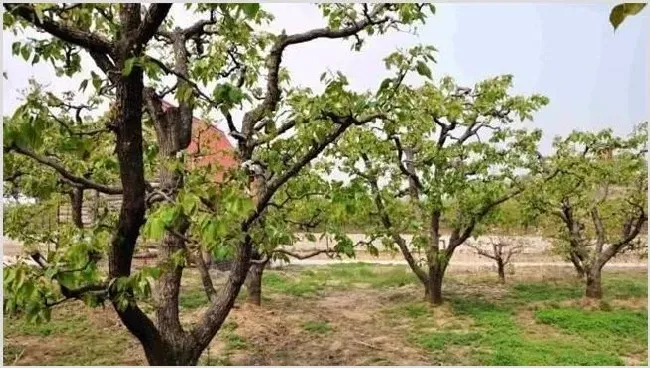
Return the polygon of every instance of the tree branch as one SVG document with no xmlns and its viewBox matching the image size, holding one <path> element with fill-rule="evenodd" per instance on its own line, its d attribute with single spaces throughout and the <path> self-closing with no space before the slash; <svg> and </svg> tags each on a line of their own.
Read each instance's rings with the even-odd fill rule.
<svg viewBox="0 0 650 368">
<path fill-rule="evenodd" d="M 322 141 L 316 144 L 301 158 L 285 171 L 282 175 L 270 182 L 266 188 L 262 193 L 257 205 L 257 210 L 243 223 L 246 230 L 262 213 L 277 190 L 291 178 L 300 172 L 301 169 L 309 163 L 323 151 L 328 145 L 336 140 L 347 128 L 353 124 L 363 124 L 375 119 L 375 115 L 365 119 L 357 120 L 352 118 L 346 119 L 338 124 L 337 128 L 324 137 Z"/>
<path fill-rule="evenodd" d="M 494 254 L 491 254 L 482 249 L 477 245 L 471 244 L 467 244 L 467 246 L 476 250 L 477 254 L 484 257 L 489 258 L 493 260 L 498 261 L 498 256 Z"/>
<path fill-rule="evenodd" d="M 134 41 L 137 44 L 146 44 L 154 35 L 167 16 L 172 4 L 170 3 L 154 3 L 149 6 L 143 22 L 138 29 L 136 37 Z"/>
<path fill-rule="evenodd" d="M 602 220 L 599 214 L 598 208 L 594 206 L 590 212 L 596 233 L 597 237 L 596 250 L 596 254 L 599 255 L 605 242 L 605 230 L 603 225 Z"/>
<path fill-rule="evenodd" d="M 617 242 L 610 245 L 601 255 L 598 259 L 599 265 L 604 265 L 607 261 L 613 257 L 623 248 L 631 243 L 640 233 L 643 226 L 647 221 L 647 215 L 643 209 L 641 209 L 640 212 L 636 218 L 634 218 L 630 221 L 631 225 L 625 227 L 628 229 L 627 234 L 624 234 L 623 238 Z"/>
<path fill-rule="evenodd" d="M 348 37 L 357 33 L 369 26 L 380 24 L 387 22 L 390 18 L 386 17 L 379 19 L 375 19 L 379 13 L 389 6 L 388 4 L 378 4 L 374 8 L 367 16 L 349 26 L 336 30 L 325 28 L 315 29 L 302 33 L 290 35 L 280 35 L 271 49 L 266 61 L 267 75 L 267 81 L 266 92 L 262 103 L 246 113 L 243 119 L 242 133 L 247 137 L 251 135 L 254 129 L 255 124 L 268 114 L 275 110 L 279 101 L 281 92 L 279 88 L 279 71 L 283 53 L 287 46 L 308 42 L 320 38 L 328 38 L 332 39 Z"/>
<path fill-rule="evenodd" d="M 301 255 L 282 249 L 277 249 L 272 252 L 283 254 L 299 260 L 302 260 L 314 257 L 321 254 L 326 254 L 328 255 L 333 254 L 337 253 L 335 251 L 331 249 L 327 249 L 317 250 L 309 253 L 305 255 Z"/>
<path fill-rule="evenodd" d="M 394 242 L 396 243 L 408 265 L 416 275 L 421 282 L 426 284 L 428 281 L 428 277 L 426 273 L 417 263 L 409 250 L 405 240 L 403 238 L 398 232 L 394 230 L 392 223 L 383 203 L 377 182 L 376 180 L 371 180 L 370 183 L 374 196 L 375 205 L 379 213 L 382 223 Z"/>
<path fill-rule="evenodd" d="M 392 139 L 395 143 L 398 155 L 398 162 L 399 168 L 402 173 L 409 178 L 409 183 L 412 188 L 415 199 L 417 199 L 417 192 L 422 191 L 423 187 L 420 180 L 415 172 L 410 170 L 404 165 L 403 160 L 404 150 L 400 140 L 397 136 L 393 136 Z M 412 160 L 412 157 L 407 157 L 407 159 Z"/>
<path fill-rule="evenodd" d="M 105 54 L 113 54 L 113 46 L 110 41 L 99 35 L 67 25 L 61 24 L 49 18 L 39 18 L 33 6 L 28 4 L 4 4 L 5 9 L 9 12 L 22 18 L 36 27 L 64 41 L 78 46 L 90 51 Z"/>
<path fill-rule="evenodd" d="M 10 149 L 28 157 L 29 157 L 42 164 L 48 166 L 58 172 L 62 177 L 83 187 L 84 188 L 93 189 L 106 194 L 122 194 L 122 188 L 108 186 L 94 182 L 82 177 L 75 176 L 59 163 L 54 160 L 41 156 L 34 152 L 26 148 L 24 148 L 15 144 L 10 147 Z"/>
</svg>

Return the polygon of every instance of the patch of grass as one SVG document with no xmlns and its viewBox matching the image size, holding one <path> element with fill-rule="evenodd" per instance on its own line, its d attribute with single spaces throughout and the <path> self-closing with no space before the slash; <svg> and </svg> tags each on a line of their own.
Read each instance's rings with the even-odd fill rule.
<svg viewBox="0 0 650 368">
<path fill-rule="evenodd" d="M 576 299 L 583 297 L 585 292 L 585 284 L 577 279 L 570 279 L 570 280 L 547 282 L 519 283 L 513 286 L 510 295 L 513 301 L 517 303 L 542 302 L 556 302 L 565 300 Z M 646 277 L 613 275 L 603 275 L 603 292 L 605 299 L 616 299 L 643 298 L 647 297 L 648 282 Z"/>
<path fill-rule="evenodd" d="M 332 327 L 330 326 L 328 322 L 318 321 L 308 321 L 303 324 L 303 328 L 307 331 L 311 333 L 318 334 L 326 334 L 332 331 Z"/>
<path fill-rule="evenodd" d="M 341 280 L 347 284 L 368 284 L 373 288 L 399 287 L 417 282 L 417 280 L 413 274 L 407 267 L 399 266 L 385 266 L 359 262 L 353 263 L 334 265 L 328 266 L 321 271 L 327 278 L 335 278 Z"/>
<path fill-rule="evenodd" d="M 291 278 L 276 272 L 269 272 L 264 275 L 262 282 L 263 284 L 262 289 L 264 294 L 265 289 L 270 292 L 275 292 L 295 296 L 303 296 L 312 295 L 322 290 L 324 286 L 315 280 L 312 280 L 310 276 L 297 278 Z"/>
<path fill-rule="evenodd" d="M 603 284 L 603 292 L 606 298 L 616 298 L 620 299 L 635 298 L 647 298 L 648 294 L 648 283 L 647 274 L 643 277 L 632 277 L 628 276 L 624 277 L 618 276 L 610 276 L 604 275 L 602 280 Z"/>
<path fill-rule="evenodd" d="M 179 296 L 179 304 L 182 309 L 195 309 L 209 304 L 205 291 L 201 288 L 193 288 L 188 290 L 182 290 Z"/>
<path fill-rule="evenodd" d="M 535 318 L 536 322 L 554 326 L 573 335 L 580 336 L 595 345 L 608 350 L 615 350 L 622 354 L 639 353 L 647 349 L 647 342 L 648 320 L 647 311 L 642 312 L 625 310 L 604 311 L 600 310 L 589 311 L 575 308 L 559 308 L 557 309 L 546 309 L 535 311 Z"/>
<path fill-rule="evenodd" d="M 543 340 L 530 337 L 514 320 L 514 308 L 507 302 L 495 303 L 479 298 L 452 298 L 452 307 L 457 314 L 468 316 L 474 319 L 479 334 L 439 334 L 430 336 L 428 340 L 420 339 L 420 343 L 431 350 L 442 349 L 449 345 L 459 345 L 471 347 L 472 355 L 478 364 L 489 365 L 619 365 L 624 363 L 620 357 L 613 353 L 580 337 L 566 335 L 550 336 Z"/>
<path fill-rule="evenodd" d="M 431 310 L 427 304 L 423 303 L 412 303 L 414 304 L 409 304 L 404 307 L 404 312 L 407 317 L 415 319 L 421 317 L 427 316 L 427 315 L 431 314 Z"/>
<path fill-rule="evenodd" d="M 223 336 L 226 343 L 226 348 L 230 350 L 246 349 L 247 347 L 247 341 L 241 336 L 233 332 L 232 333 L 224 334 Z"/>
<path fill-rule="evenodd" d="M 477 344 L 481 338 L 481 334 L 476 332 L 438 332 L 434 333 L 430 333 L 417 336 L 415 339 L 418 344 L 425 348 L 433 351 L 437 350 L 441 350 L 450 345 L 467 346 L 472 346 Z"/>
<path fill-rule="evenodd" d="M 637 312 L 624 310 L 606 311 L 588 311 L 575 308 L 559 308 L 557 309 L 551 309 L 537 310 L 535 313 L 535 320 L 540 323 L 554 325 L 560 328 L 574 333 L 589 334 L 595 333 L 605 338 L 609 337 L 613 338 L 617 336 L 622 337 L 628 337 L 638 339 L 647 339 L 647 325 L 648 321 L 647 312 Z"/>
<path fill-rule="evenodd" d="M 4 318 L 4 330 L 5 336 L 19 335 L 34 336 L 66 335 L 71 336 L 78 336 L 95 329 L 85 316 L 78 314 L 61 313 L 53 312 L 53 317 L 49 322 L 38 324 L 30 323 L 23 316 L 7 317 Z"/>
<path fill-rule="evenodd" d="M 309 296 L 314 295 L 324 290 L 347 290 L 352 288 L 367 287 L 378 289 L 403 286 L 418 282 L 410 270 L 404 267 L 382 266 L 359 262 L 326 266 L 301 271 L 296 278 L 283 273 L 272 271 L 267 272 L 263 279 L 263 287 L 270 291 L 295 296 Z"/>
<path fill-rule="evenodd" d="M 89 316 L 81 310 L 86 306 L 70 305 L 65 305 L 54 310 L 51 321 L 41 324 L 28 323 L 24 318 L 12 317 L 5 317 L 3 321 L 3 335 L 5 339 L 11 339 L 13 348 L 7 349 L 7 344 L 3 355 L 4 365 L 13 364 L 18 355 L 10 356 L 15 349 L 25 350 L 15 364 L 53 365 L 75 366 L 92 365 L 123 365 L 142 364 L 138 360 L 124 354 L 132 345 L 127 330 L 116 330 L 99 327 L 89 320 Z M 99 309 L 93 313 L 101 313 Z"/>
<path fill-rule="evenodd" d="M 558 366 L 562 365 L 573 366 L 585 365 L 590 366 L 623 365 L 623 361 L 618 357 L 611 354 L 590 349 L 583 345 L 574 345 L 564 341 L 552 339 L 538 340 L 523 339 L 515 335 L 509 339 L 502 339 L 500 343 L 478 351 L 476 355 L 480 364 L 485 365 L 500 365 L 509 366 L 513 365 L 546 366 Z"/>
<path fill-rule="evenodd" d="M 235 332 L 238 326 L 235 321 L 226 321 L 222 326 L 218 334 L 218 338 L 225 342 L 226 345 L 225 350 L 226 358 L 230 352 L 234 350 L 242 350 L 247 348 L 248 346 L 247 340 Z"/>
<path fill-rule="evenodd" d="M 576 282 L 572 283 L 548 282 L 536 282 L 534 283 L 522 283 L 514 285 L 512 289 L 511 296 L 516 301 L 522 303 L 536 302 L 543 301 L 554 302 L 570 299 L 580 298 L 584 293 L 583 287 Z"/>
</svg>

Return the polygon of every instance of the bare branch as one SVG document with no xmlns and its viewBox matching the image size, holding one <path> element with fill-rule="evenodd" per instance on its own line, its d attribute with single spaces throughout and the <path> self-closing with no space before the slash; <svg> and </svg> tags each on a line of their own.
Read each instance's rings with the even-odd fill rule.
<svg viewBox="0 0 650 368">
<path fill-rule="evenodd" d="M 476 250 L 477 254 L 484 257 L 489 258 L 493 260 L 498 261 L 499 257 L 495 254 L 488 253 L 488 252 L 482 249 L 477 245 L 473 244 L 467 244 L 467 246 Z"/>
<path fill-rule="evenodd" d="M 183 35 L 186 40 L 200 35 L 205 32 L 204 28 L 209 25 L 212 25 L 216 23 L 215 12 L 211 10 L 210 19 L 206 20 L 200 20 L 195 23 L 182 31 Z"/>
<path fill-rule="evenodd" d="M 416 173 L 405 166 L 403 161 L 403 157 L 405 150 L 402 145 L 401 142 L 397 136 L 393 136 L 392 139 L 395 143 L 398 155 L 398 162 L 400 170 L 403 174 L 409 178 L 409 185 L 415 188 L 414 195 L 415 199 L 417 199 L 417 191 L 421 191 L 423 188 L 422 184 Z M 412 157 L 407 157 L 408 160 L 412 160 Z"/>
<path fill-rule="evenodd" d="M 273 252 L 277 253 L 284 254 L 293 258 L 295 258 L 301 260 L 307 259 L 322 254 L 326 254 L 328 255 L 337 253 L 335 251 L 330 249 L 318 250 L 305 254 L 307 255 L 302 255 L 282 249 L 277 249 Z"/>
<path fill-rule="evenodd" d="M 521 245 L 515 245 L 517 246 L 510 247 L 510 248 L 505 259 L 504 260 L 504 265 L 508 264 L 509 263 L 511 258 L 513 255 L 521 253 L 522 249 L 523 251 L 523 246 Z"/>
<path fill-rule="evenodd" d="M 149 6 L 143 22 L 138 28 L 137 35 L 134 41 L 137 44 L 146 44 L 154 35 L 166 17 L 172 5 L 171 3 L 154 3 Z"/>
</svg>

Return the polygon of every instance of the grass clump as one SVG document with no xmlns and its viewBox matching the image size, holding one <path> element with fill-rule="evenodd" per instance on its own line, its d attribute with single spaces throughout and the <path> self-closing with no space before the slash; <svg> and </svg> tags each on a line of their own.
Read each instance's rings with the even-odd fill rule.
<svg viewBox="0 0 650 368">
<path fill-rule="evenodd" d="M 326 334 L 331 332 L 332 328 L 328 322 L 320 321 L 308 321 L 303 324 L 303 329 L 311 333 L 316 334 Z"/>
<path fill-rule="evenodd" d="M 482 336 L 479 332 L 437 332 L 435 333 L 428 333 L 417 336 L 416 340 L 419 345 L 431 351 L 441 350 L 451 345 L 460 346 L 474 346 L 478 343 Z"/>
</svg>

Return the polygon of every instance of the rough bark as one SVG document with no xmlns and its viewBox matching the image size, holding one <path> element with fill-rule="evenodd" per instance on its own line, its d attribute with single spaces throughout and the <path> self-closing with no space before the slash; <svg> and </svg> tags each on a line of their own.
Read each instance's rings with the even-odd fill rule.
<svg viewBox="0 0 650 368">
<path fill-rule="evenodd" d="M 505 284 L 505 265 L 502 259 L 497 259 L 497 268 L 499 281 L 501 284 Z"/>
<path fill-rule="evenodd" d="M 425 295 L 430 303 L 434 305 L 441 305 L 443 301 L 442 292 L 442 284 L 444 276 L 444 270 L 436 270 L 429 273 L 429 277 L 427 282 Z"/>
<path fill-rule="evenodd" d="M 445 257 L 441 257 L 437 255 L 429 262 L 429 267 L 427 281 L 424 288 L 428 289 L 425 295 L 428 297 L 428 301 L 433 305 L 441 305 L 443 302 L 442 289 L 442 285 L 449 258 L 452 255 L 447 256 L 448 252 L 445 252 Z"/>
<path fill-rule="evenodd" d="M 261 306 L 262 282 L 262 278 L 266 263 L 252 263 L 249 269 L 245 284 L 247 292 L 247 302 L 257 306 Z"/>
<path fill-rule="evenodd" d="M 71 215 L 73 223 L 76 227 L 81 229 L 84 226 L 83 221 L 83 196 L 84 190 L 81 188 L 73 188 L 69 194 L 71 201 Z"/>
<path fill-rule="evenodd" d="M 575 252 L 571 251 L 570 251 L 569 255 L 569 259 L 572 263 L 576 272 L 576 274 L 579 279 L 583 279 L 585 276 L 585 271 L 582 265 L 582 263 Z"/>
<path fill-rule="evenodd" d="M 586 274 L 586 291 L 585 296 L 588 298 L 597 299 L 601 299 L 602 297 L 601 268 L 595 267 Z"/>
<path fill-rule="evenodd" d="M 141 227 L 144 222 L 145 206 L 145 188 L 142 139 L 142 101 L 143 75 L 141 67 L 135 66 L 128 76 L 119 76 L 116 85 L 116 99 L 112 112 L 116 136 L 116 147 L 122 187 L 122 202 L 117 226 L 109 250 L 109 277 L 112 279 L 129 276 L 131 272 L 131 265 L 134 251 Z M 165 350 L 161 343 L 161 338 L 154 324 L 135 303 L 131 303 L 123 309 L 119 308 L 117 303 L 113 303 L 117 313 L 124 325 L 143 345 L 146 357 L 150 362 L 161 350 Z M 125 4 L 120 14 L 124 25 L 124 33 L 129 33 L 139 22 L 140 4 Z M 132 55 L 124 49 L 117 61 L 118 68 L 123 68 L 125 61 Z M 137 15 L 129 18 L 129 13 Z"/>
</svg>

